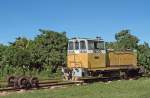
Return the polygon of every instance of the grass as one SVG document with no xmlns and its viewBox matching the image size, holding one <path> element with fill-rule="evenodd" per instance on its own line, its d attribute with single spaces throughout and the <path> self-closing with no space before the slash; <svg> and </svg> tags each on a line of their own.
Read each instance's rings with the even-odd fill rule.
<svg viewBox="0 0 150 98">
<path fill-rule="evenodd" d="M 1 98 L 150 98 L 150 79 L 146 78 L 148 79 L 143 79 L 128 81 L 120 80 L 122 81 L 114 81 L 108 84 L 102 83 L 96 83 L 84 86 L 73 86 L 65 88 L 59 88 L 51 90 L 50 89 L 44 90 L 39 90 L 22 93 L 18 94 L 19 93 L 13 93 L 9 95 L 0 97 Z"/>
</svg>

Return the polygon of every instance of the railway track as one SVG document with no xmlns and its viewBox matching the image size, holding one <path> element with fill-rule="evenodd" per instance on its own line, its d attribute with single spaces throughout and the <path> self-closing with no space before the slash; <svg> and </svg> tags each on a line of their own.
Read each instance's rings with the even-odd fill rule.
<svg viewBox="0 0 150 98">
<path fill-rule="evenodd" d="M 12 91 L 19 91 L 23 89 L 26 90 L 33 90 L 40 89 L 44 89 L 57 86 L 67 86 L 77 84 L 83 85 L 81 84 L 86 83 L 101 82 L 99 81 L 104 82 L 118 80 L 120 80 L 120 78 L 116 77 L 112 78 L 104 77 L 99 78 L 101 77 L 97 78 L 99 77 L 86 77 L 88 78 L 83 78 L 79 80 L 81 81 L 68 81 L 56 80 L 52 80 L 42 81 L 38 82 L 38 86 L 34 87 L 26 88 L 15 88 L 14 86 L 8 85 L 6 87 L 2 88 L 0 88 L 0 92 L 2 92 L 7 91 L 5 92 Z M 144 75 L 143 77 L 145 77 Z"/>
<path fill-rule="evenodd" d="M 45 88 L 43 89 L 56 86 L 67 86 L 77 84 L 83 85 L 81 84 L 86 83 L 91 83 L 99 81 L 103 81 L 104 82 L 108 80 L 108 78 L 104 77 L 106 78 L 93 78 L 89 77 L 87 78 L 83 78 L 79 81 L 68 81 L 56 80 L 42 81 L 38 83 L 38 87 L 23 88 L 16 88 L 12 85 L 7 85 L 6 87 L 2 88 L 0 88 L 0 92 L 9 91 L 19 91 L 23 89 L 26 90 L 30 90 L 41 89 Z"/>
<path fill-rule="evenodd" d="M 63 81 L 57 80 L 59 81 L 51 81 L 43 82 L 39 82 L 39 83 L 38 87 L 26 88 L 23 90 L 31 90 L 44 89 L 51 87 L 58 86 L 66 86 L 76 84 L 81 84 L 84 82 L 80 81 Z M 7 91 L 5 92 L 12 91 L 19 91 L 23 89 L 21 88 L 7 87 L 3 88 L 0 88 L 0 92 L 2 92 Z"/>
</svg>

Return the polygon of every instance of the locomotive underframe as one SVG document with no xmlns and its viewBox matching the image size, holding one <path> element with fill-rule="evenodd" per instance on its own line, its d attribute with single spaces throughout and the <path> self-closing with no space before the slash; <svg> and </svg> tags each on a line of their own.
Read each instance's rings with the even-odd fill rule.
<svg viewBox="0 0 150 98">
<path fill-rule="evenodd" d="M 115 77 L 119 77 L 123 79 L 132 78 L 136 77 L 140 75 L 139 70 L 141 70 L 137 67 L 130 67 L 126 68 L 110 68 L 94 69 L 78 68 L 74 68 L 68 69 L 70 68 L 64 68 L 67 70 L 63 72 L 64 74 L 65 81 L 66 80 L 78 80 L 82 78 L 95 77 L 107 77 L 111 78 Z"/>
</svg>

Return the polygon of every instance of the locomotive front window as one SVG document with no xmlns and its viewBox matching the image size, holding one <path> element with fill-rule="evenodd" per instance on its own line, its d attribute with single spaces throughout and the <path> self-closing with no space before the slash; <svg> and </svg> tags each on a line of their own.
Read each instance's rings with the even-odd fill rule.
<svg viewBox="0 0 150 98">
<path fill-rule="evenodd" d="M 68 46 L 68 50 L 73 50 L 73 42 L 69 42 Z"/>
<path fill-rule="evenodd" d="M 78 50 L 79 48 L 79 42 L 75 42 L 75 50 Z"/>
<path fill-rule="evenodd" d="M 86 46 L 85 41 L 80 41 L 80 48 L 81 50 L 85 50 L 86 48 Z"/>
</svg>

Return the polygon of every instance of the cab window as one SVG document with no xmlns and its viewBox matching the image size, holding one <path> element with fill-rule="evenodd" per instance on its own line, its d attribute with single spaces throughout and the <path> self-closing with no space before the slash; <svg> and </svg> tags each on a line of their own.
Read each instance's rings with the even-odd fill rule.
<svg viewBox="0 0 150 98">
<path fill-rule="evenodd" d="M 80 48 L 81 50 L 85 50 L 86 48 L 86 46 L 85 41 L 80 41 Z"/>
<path fill-rule="evenodd" d="M 73 50 L 73 42 L 69 42 L 68 46 L 68 50 Z"/>
<path fill-rule="evenodd" d="M 103 50 L 104 48 L 104 42 L 102 41 L 88 41 L 88 50 Z"/>
<path fill-rule="evenodd" d="M 95 44 L 94 45 L 95 49 L 98 49 L 103 50 L 104 48 L 104 42 L 102 41 L 97 41 L 93 43 Z"/>
<path fill-rule="evenodd" d="M 98 46 L 99 49 L 104 50 L 105 48 L 104 41 L 100 41 L 97 46 Z"/>
<path fill-rule="evenodd" d="M 88 50 L 94 50 L 94 42 L 92 41 L 88 41 Z"/>
<path fill-rule="evenodd" d="M 78 50 L 79 48 L 79 42 L 76 41 L 75 44 L 75 50 Z"/>
</svg>

